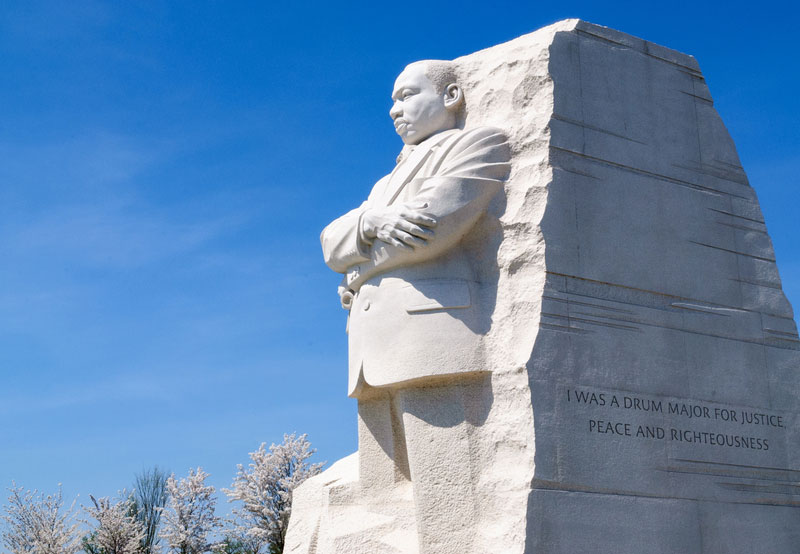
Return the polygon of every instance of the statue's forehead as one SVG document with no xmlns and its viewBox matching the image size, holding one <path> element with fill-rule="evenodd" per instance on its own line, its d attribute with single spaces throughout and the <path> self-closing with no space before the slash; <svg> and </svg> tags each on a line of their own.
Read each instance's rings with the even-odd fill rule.
<svg viewBox="0 0 800 554">
<path fill-rule="evenodd" d="M 400 89 L 406 86 L 423 86 L 431 82 L 425 74 L 425 65 L 421 63 L 415 63 L 407 66 L 397 77 L 394 84 L 393 94 L 399 92 Z"/>
</svg>

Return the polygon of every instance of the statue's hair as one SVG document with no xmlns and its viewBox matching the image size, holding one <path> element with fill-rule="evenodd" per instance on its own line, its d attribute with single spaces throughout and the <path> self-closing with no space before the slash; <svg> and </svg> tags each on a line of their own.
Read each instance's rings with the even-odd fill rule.
<svg viewBox="0 0 800 554">
<path fill-rule="evenodd" d="M 455 62 L 446 60 L 422 60 L 409 65 L 423 64 L 425 68 L 425 74 L 432 83 L 436 89 L 437 93 L 443 92 L 448 85 L 458 83 L 458 75 L 457 71 L 458 67 Z"/>
</svg>

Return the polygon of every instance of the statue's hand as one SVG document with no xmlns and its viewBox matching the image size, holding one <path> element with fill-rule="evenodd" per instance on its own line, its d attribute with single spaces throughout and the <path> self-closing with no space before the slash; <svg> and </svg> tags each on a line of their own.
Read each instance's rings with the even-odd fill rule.
<svg viewBox="0 0 800 554">
<path fill-rule="evenodd" d="M 377 239 L 401 248 L 412 248 L 423 245 L 433 234 L 431 228 L 435 227 L 437 223 L 435 219 L 419 210 L 426 208 L 427 204 L 416 206 L 402 205 L 368 209 L 364 213 L 362 217 L 363 234 L 370 240 Z"/>
</svg>

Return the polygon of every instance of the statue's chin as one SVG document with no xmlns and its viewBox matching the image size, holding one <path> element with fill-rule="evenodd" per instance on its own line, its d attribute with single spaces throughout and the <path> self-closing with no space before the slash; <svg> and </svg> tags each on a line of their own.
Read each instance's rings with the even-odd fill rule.
<svg viewBox="0 0 800 554">
<path fill-rule="evenodd" d="M 415 144 L 413 132 L 410 137 L 405 127 L 397 130 L 397 133 L 400 137 L 404 144 L 411 145 Z"/>
<path fill-rule="evenodd" d="M 405 133 L 400 136 L 404 144 L 410 146 L 415 146 L 419 144 L 425 140 L 428 136 L 420 136 L 419 134 L 413 133 Z"/>
</svg>

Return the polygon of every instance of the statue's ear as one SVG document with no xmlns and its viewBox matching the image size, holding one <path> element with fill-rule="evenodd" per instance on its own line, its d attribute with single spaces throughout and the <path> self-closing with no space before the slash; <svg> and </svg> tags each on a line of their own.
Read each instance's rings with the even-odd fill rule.
<svg viewBox="0 0 800 554">
<path fill-rule="evenodd" d="M 453 111 L 459 109 L 463 101 L 464 97 L 462 88 L 457 84 L 454 83 L 447 85 L 444 91 L 444 105 L 446 109 Z"/>
</svg>

